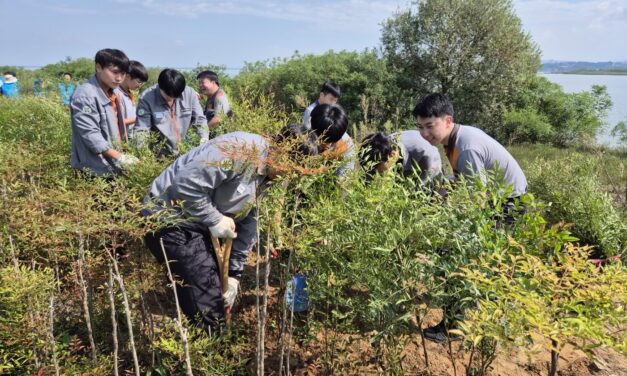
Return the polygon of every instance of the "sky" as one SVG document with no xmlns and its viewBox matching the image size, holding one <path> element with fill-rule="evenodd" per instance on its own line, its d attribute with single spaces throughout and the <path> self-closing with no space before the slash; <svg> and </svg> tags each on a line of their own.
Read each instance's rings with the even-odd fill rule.
<svg viewBox="0 0 627 376">
<path fill-rule="evenodd" d="M 129 57 L 150 66 L 181 68 L 194 67 L 198 64 L 226 65 L 227 73 L 234 74 L 247 62 L 292 56 L 294 52 L 319 54 L 329 50 L 361 50 L 380 46 L 381 22 L 411 5 L 411 0 L 129 0 L 0 0 L 3 17 L 0 23 L 0 64 L 35 67 L 57 62 L 66 58 L 91 57 L 101 48 L 118 48 L 126 52 Z M 525 29 L 542 50 L 542 60 L 627 61 L 627 0 L 513 0 L 514 7 Z"/>
</svg>

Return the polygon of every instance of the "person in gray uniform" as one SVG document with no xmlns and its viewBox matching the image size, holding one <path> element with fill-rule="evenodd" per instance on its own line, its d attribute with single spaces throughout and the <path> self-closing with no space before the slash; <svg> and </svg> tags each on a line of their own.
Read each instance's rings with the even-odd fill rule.
<svg viewBox="0 0 627 376">
<path fill-rule="evenodd" d="M 416 105 L 413 111 L 413 116 L 417 119 L 418 127 L 423 138 L 433 145 L 443 144 L 446 151 L 446 154 L 456 176 L 462 175 L 470 177 L 479 177 L 485 184 L 488 172 L 497 169 L 503 173 L 504 184 L 512 188 L 510 198 L 514 199 L 527 192 L 527 181 L 524 173 L 517 162 L 507 150 L 499 143 L 480 129 L 471 126 L 456 124 L 453 119 L 453 106 L 446 94 L 434 93 L 426 96 Z"/>
<path fill-rule="evenodd" d="M 139 61 L 131 60 L 129 64 L 129 71 L 126 77 L 120 85 L 118 89 L 118 95 L 120 98 L 124 118 L 124 122 L 129 132 L 129 138 L 132 132 L 130 132 L 136 123 L 136 108 L 135 97 L 133 92 L 141 87 L 149 78 L 147 70 Z"/>
<path fill-rule="evenodd" d="M 411 176 L 417 173 L 423 183 L 431 181 L 442 174 L 442 165 L 439 150 L 424 139 L 417 130 L 408 130 L 389 135 L 384 132 L 377 132 L 366 136 L 362 142 L 360 150 L 360 165 L 365 168 L 368 175 L 375 173 L 381 173 L 387 170 L 397 163 L 402 164 L 402 171 L 405 176 Z"/>
<path fill-rule="evenodd" d="M 189 129 L 194 127 L 200 139 L 200 143 L 208 142 L 208 132 L 206 118 L 199 103 L 199 95 L 191 88 L 187 86 L 184 76 L 179 72 L 173 69 L 164 69 L 159 75 L 157 84 L 147 89 L 140 97 L 137 109 L 137 120 L 133 136 L 139 148 L 145 146 L 147 139 L 151 136 L 150 148 L 154 151 L 157 156 L 176 155 L 180 152 L 181 144 L 186 138 Z"/>
<path fill-rule="evenodd" d="M 294 135 L 295 139 L 282 132 L 281 137 L 271 140 L 259 135 L 245 132 L 234 132 L 217 137 L 179 157 L 156 178 L 151 185 L 142 215 L 158 214 L 163 219 L 168 218 L 173 224 L 144 236 L 147 246 L 160 263 L 164 261 L 160 240 L 162 240 L 168 260 L 173 261 L 171 268 L 184 282 L 177 287 L 180 306 L 189 319 L 204 328 L 210 333 L 219 328 L 225 313 L 233 306 L 248 253 L 256 241 L 256 213 L 253 207 L 259 188 L 266 179 L 271 179 L 280 174 L 280 168 L 267 162 L 281 159 L 279 154 L 285 150 L 279 145 L 290 145 L 290 158 L 296 163 L 309 156 L 317 154 L 317 146 L 314 137 Z M 223 296 L 218 266 L 210 236 L 234 239 L 228 269 L 228 290 Z M 287 139 L 297 141 L 284 144 Z"/>
<path fill-rule="evenodd" d="M 115 49 L 102 49 L 95 54 L 95 75 L 85 83 L 79 86 L 72 96 L 70 103 L 72 138 L 72 145 L 70 163 L 73 168 L 82 170 L 96 176 L 112 176 L 123 173 L 123 170 L 138 162 L 137 158 L 124 152 L 125 144 L 128 140 L 128 135 L 124 123 L 120 100 L 114 91 L 125 78 L 129 67 L 129 60 L 123 51 Z"/>
<path fill-rule="evenodd" d="M 320 152 L 329 160 L 335 160 L 339 161 L 340 166 L 336 169 L 335 174 L 340 177 L 344 176 L 355 167 L 355 156 L 356 152 L 352 138 L 346 132 L 348 125 L 348 119 L 344 110 L 341 106 L 337 105 L 322 104 L 313 109 L 311 116 L 310 126 L 302 125 L 305 130 L 313 130 L 318 137 Z"/>
<path fill-rule="evenodd" d="M 304 111 L 303 116 L 303 123 L 308 129 L 311 128 L 311 114 L 315 107 L 322 104 L 335 105 L 338 101 L 341 93 L 339 85 L 333 81 L 326 81 L 322 86 L 319 94 L 319 98 L 314 102 L 309 105 Z"/>
<path fill-rule="evenodd" d="M 227 95 L 219 85 L 218 73 L 208 70 L 200 72 L 197 76 L 198 83 L 201 92 L 207 96 L 207 101 L 204 109 L 204 113 L 207 119 L 207 124 L 210 131 L 218 127 L 222 120 L 226 117 L 233 117 L 233 112 L 230 106 Z"/>
<path fill-rule="evenodd" d="M 456 176 L 462 175 L 480 179 L 485 185 L 488 172 L 496 170 L 502 173 L 504 184 L 512 189 L 503 208 L 502 218 L 497 218 L 497 227 L 502 222 L 509 226 L 514 223 L 514 211 L 521 215 L 527 209 L 518 203 L 518 198 L 527 191 L 527 181 L 524 173 L 517 162 L 507 150 L 499 143 L 480 129 L 471 126 L 456 124 L 453 118 L 454 113 L 453 106 L 447 95 L 439 93 L 432 93 L 421 99 L 414 108 L 412 114 L 416 118 L 419 130 L 424 139 L 433 145 L 443 144 L 446 151 L 447 156 Z M 445 318 L 436 326 L 425 329 L 424 334 L 425 338 L 440 343 L 444 342 L 448 339 L 447 328 L 452 328 L 457 324 L 451 318 L 459 315 L 450 305 L 444 308 Z"/>
</svg>

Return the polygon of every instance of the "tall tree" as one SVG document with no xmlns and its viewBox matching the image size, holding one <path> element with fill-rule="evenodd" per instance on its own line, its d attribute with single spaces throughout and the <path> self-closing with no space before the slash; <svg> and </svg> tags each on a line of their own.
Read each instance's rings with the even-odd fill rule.
<svg viewBox="0 0 627 376">
<path fill-rule="evenodd" d="M 527 33 L 522 30 L 521 21 L 516 15 L 510 0 L 419 0 L 409 9 L 400 12 L 384 22 L 382 32 L 382 49 L 390 64 L 398 74 L 397 85 L 415 100 L 420 96 L 429 92 L 438 91 L 448 94 L 454 102 L 457 122 L 476 124 L 493 134 L 499 126 L 503 110 L 520 88 L 525 78 L 536 74 L 540 64 L 540 52 Z"/>
</svg>

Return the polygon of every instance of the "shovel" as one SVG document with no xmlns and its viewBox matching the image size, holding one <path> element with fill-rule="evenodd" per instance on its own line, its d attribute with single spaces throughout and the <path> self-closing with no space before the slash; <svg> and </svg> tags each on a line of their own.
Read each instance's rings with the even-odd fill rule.
<svg viewBox="0 0 627 376">
<path fill-rule="evenodd" d="M 223 248 L 221 244 L 220 239 L 213 236 L 211 236 L 212 245 L 215 251 L 218 264 L 220 272 L 220 278 L 222 290 L 223 295 L 228 289 L 228 275 L 230 259 L 230 256 L 233 240 L 234 239 L 228 238 L 225 241 Z M 227 326 L 230 326 L 231 312 L 230 313 L 230 306 L 226 313 L 225 311 Z"/>
</svg>

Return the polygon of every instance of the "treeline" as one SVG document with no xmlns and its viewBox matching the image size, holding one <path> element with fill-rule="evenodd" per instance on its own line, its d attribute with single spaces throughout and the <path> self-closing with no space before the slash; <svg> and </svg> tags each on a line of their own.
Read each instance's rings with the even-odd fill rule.
<svg viewBox="0 0 627 376">
<path fill-rule="evenodd" d="M 207 68 L 217 71 L 222 78 L 221 83 L 231 96 L 248 98 L 257 104 L 269 97 L 272 103 L 290 114 L 290 121 L 298 122 L 304 107 L 316 97 L 321 83 L 329 79 L 338 82 L 342 88 L 341 103 L 349 113 L 353 126 L 350 131 L 355 137 L 358 126 L 373 129 L 401 129 L 415 126 L 409 112 L 418 98 L 427 93 L 436 91 L 448 93 L 457 108 L 456 121 L 478 126 L 503 143 L 539 142 L 562 146 L 594 143 L 596 134 L 603 127 L 603 120 L 612 103 L 604 86 L 593 86 L 590 91 L 569 94 L 537 73 L 540 68 L 540 51 L 528 34 L 524 32 L 510 2 L 503 0 L 488 0 L 473 2 L 458 0 L 429 0 L 398 13 L 383 23 L 380 47 L 359 52 L 331 51 L 318 55 L 296 53 L 288 58 L 247 63 L 240 73 L 233 77 L 226 76 L 224 66 L 202 65 L 186 73 L 189 85 L 196 86 L 195 74 Z M 32 88 L 32 78 L 57 80 L 60 72 L 69 71 L 79 80 L 87 80 L 93 73 L 93 60 L 86 58 L 67 60 L 34 71 L 17 70 L 25 91 Z M 151 68 L 149 85 L 155 82 L 160 68 Z"/>
</svg>

